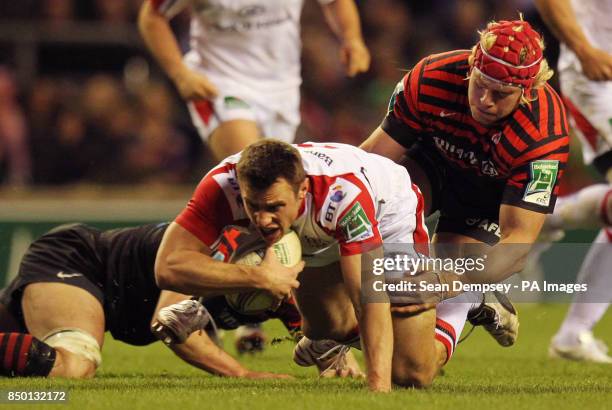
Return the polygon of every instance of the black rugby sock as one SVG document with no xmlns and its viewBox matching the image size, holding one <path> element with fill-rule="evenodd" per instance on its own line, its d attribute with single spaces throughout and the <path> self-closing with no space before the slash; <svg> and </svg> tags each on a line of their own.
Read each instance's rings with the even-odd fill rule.
<svg viewBox="0 0 612 410">
<path fill-rule="evenodd" d="M 56 353 L 55 349 L 29 334 L 21 333 L 0 333 L 0 375 L 11 377 L 24 376 L 47 376 L 52 369 L 56 358 Z"/>
</svg>

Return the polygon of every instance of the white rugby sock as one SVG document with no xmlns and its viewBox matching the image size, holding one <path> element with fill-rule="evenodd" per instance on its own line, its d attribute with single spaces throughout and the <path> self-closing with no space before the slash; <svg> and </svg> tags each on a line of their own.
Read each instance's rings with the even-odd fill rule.
<svg viewBox="0 0 612 410">
<path fill-rule="evenodd" d="M 468 313 L 472 310 L 477 308 L 482 304 L 483 298 L 483 294 L 478 292 L 465 292 L 453 298 L 445 300 L 437 305 L 437 319 L 441 320 L 452 326 L 456 333 L 458 340 L 466 322 Z"/>
<path fill-rule="evenodd" d="M 576 344 L 578 335 L 582 332 L 591 330 L 604 314 L 612 300 L 612 229 L 607 230 L 602 229 L 590 249 L 582 265 L 576 282 L 587 284 L 588 288 L 587 292 L 576 293 L 565 319 L 554 338 L 555 343 L 566 346 Z"/>
<path fill-rule="evenodd" d="M 609 226 L 612 222 L 612 185 L 608 184 L 596 184 L 587 187 L 573 194 L 558 198 L 553 214 L 548 217 L 547 224 L 554 229 L 574 229 L 578 228 L 583 229 L 587 228 Z"/>
</svg>

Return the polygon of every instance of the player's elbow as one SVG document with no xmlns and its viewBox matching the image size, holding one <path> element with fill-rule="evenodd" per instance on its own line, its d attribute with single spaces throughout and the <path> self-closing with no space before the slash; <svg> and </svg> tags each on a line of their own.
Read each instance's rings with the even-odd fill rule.
<svg viewBox="0 0 612 410">
<path fill-rule="evenodd" d="M 529 250 L 526 250 L 517 255 L 512 270 L 516 273 L 523 271 L 526 267 L 528 258 Z"/>
<path fill-rule="evenodd" d="M 535 230 L 531 229 L 527 229 L 519 230 L 515 229 L 505 233 L 502 228 L 502 235 L 500 243 L 496 246 L 502 247 L 504 257 L 508 260 L 512 262 L 509 270 L 511 270 L 511 274 L 522 271 L 526 266 L 528 260 L 528 256 L 534 243 L 536 240 L 539 233 L 539 229 Z"/>
<path fill-rule="evenodd" d="M 514 273 L 522 271 L 526 266 L 528 260 L 528 256 L 530 252 L 532 245 L 526 241 L 522 243 L 513 243 L 500 245 L 503 246 L 508 247 L 507 257 L 512 261 L 512 265 L 510 270 Z"/>
<path fill-rule="evenodd" d="M 167 271 L 161 270 L 156 270 L 155 273 L 155 280 L 156 284 L 159 289 L 164 289 L 168 290 L 171 288 L 172 280 L 171 275 L 169 275 Z"/>
<path fill-rule="evenodd" d="M 169 257 L 166 257 L 166 259 L 155 265 L 155 278 L 156 284 L 160 289 L 169 290 L 175 290 L 177 286 L 177 279 L 176 274 L 171 267 L 169 263 Z"/>
</svg>

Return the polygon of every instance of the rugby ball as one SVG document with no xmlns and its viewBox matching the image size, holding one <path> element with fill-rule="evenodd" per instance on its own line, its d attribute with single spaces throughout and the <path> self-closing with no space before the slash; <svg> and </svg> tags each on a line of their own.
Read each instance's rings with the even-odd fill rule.
<svg viewBox="0 0 612 410">
<path fill-rule="evenodd" d="M 226 300 L 229 306 L 238 313 L 245 315 L 257 315 L 268 311 L 275 310 L 279 304 L 277 299 L 267 292 L 262 290 L 256 290 L 247 292 L 233 293 L 225 295 Z M 302 256 L 300 240 L 297 234 L 291 230 L 275 243 L 272 246 L 273 251 L 282 265 L 290 267 L 295 265 L 301 261 Z M 248 253 L 234 261 L 234 263 L 252 266 L 258 265 L 262 262 L 265 251 L 265 247 L 258 250 Z"/>
</svg>

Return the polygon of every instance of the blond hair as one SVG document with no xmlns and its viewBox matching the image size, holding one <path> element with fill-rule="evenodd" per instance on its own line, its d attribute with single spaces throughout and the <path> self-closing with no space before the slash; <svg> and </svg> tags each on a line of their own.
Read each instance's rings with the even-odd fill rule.
<svg viewBox="0 0 612 410">
<path fill-rule="evenodd" d="M 485 31 L 478 31 L 480 36 L 479 43 L 472 47 L 468 61 L 470 68 L 470 73 L 473 66 L 476 54 L 477 48 L 480 44 L 485 51 L 489 51 L 497 41 L 497 35 L 489 31 L 500 23 L 492 21 L 487 24 Z M 554 72 L 550 67 L 546 59 L 543 57 L 540 63 L 540 67 L 538 73 L 535 75 L 533 84 L 530 88 L 537 89 L 542 88 L 551 77 L 553 76 Z M 523 92 L 520 100 L 520 104 L 528 104 L 536 98 L 527 96 L 525 92 Z M 526 59 L 528 52 L 527 48 L 524 47 L 519 54 L 519 64 L 522 64 Z M 543 52 L 545 48 L 544 40 L 541 37 L 538 41 L 538 44 Z M 517 26 L 512 29 L 518 32 L 523 31 L 523 26 Z M 521 20 L 523 20 L 522 15 L 520 15 Z"/>
</svg>

